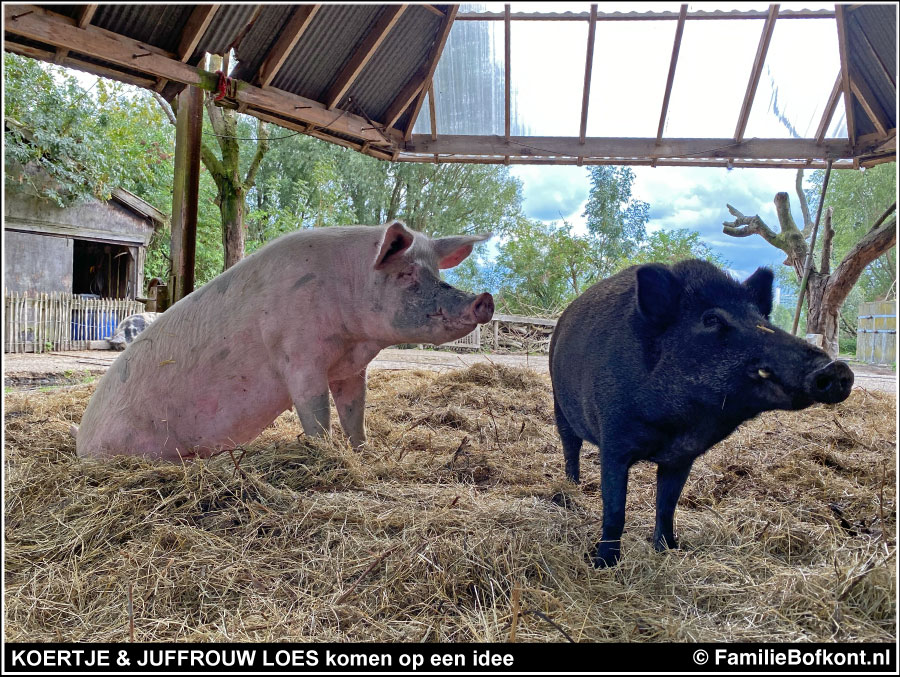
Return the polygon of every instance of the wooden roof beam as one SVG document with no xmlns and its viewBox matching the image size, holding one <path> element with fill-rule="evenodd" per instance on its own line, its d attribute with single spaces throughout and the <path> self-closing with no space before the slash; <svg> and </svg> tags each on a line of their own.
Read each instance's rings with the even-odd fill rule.
<svg viewBox="0 0 900 677">
<path fill-rule="evenodd" d="M 734 139 L 739 142 L 743 140 L 744 135 L 761 74 L 779 10 L 779 4 L 772 4 L 769 8 L 762 32 L 747 88 L 737 123 Z"/>
<path fill-rule="evenodd" d="M 505 137 L 508 142 L 511 129 L 511 26 L 510 19 L 511 9 L 509 4 L 504 4 L 504 14 L 505 18 L 504 25 L 504 123 Z"/>
<path fill-rule="evenodd" d="M 258 83 L 260 87 L 268 87 L 272 82 L 288 56 L 309 26 L 322 5 L 299 5 L 283 29 L 275 43 L 266 56 L 258 72 Z"/>
<path fill-rule="evenodd" d="M 853 147 L 844 139 L 829 139 L 817 144 L 814 139 L 747 139 L 738 143 L 731 139 L 683 138 L 665 138 L 659 143 L 653 138 L 587 137 L 583 145 L 578 137 L 528 136 L 512 136 L 509 143 L 500 135 L 443 135 L 436 141 L 431 140 L 430 135 L 417 134 L 399 148 L 402 152 L 427 154 L 484 155 L 531 157 L 560 157 L 611 158 L 684 158 L 787 159 L 791 160 L 842 159 L 853 157 Z"/>
<path fill-rule="evenodd" d="M 660 117 L 656 139 L 659 144 L 664 130 L 676 69 L 685 23 L 688 8 L 688 4 L 682 4 L 679 13 L 678 22 L 676 26 L 673 48 L 670 63 Z"/>
<path fill-rule="evenodd" d="M 435 104 L 433 83 L 431 83 L 428 90 L 430 122 L 431 130 L 431 139 L 436 141 L 437 137 L 436 103 Z"/>
<path fill-rule="evenodd" d="M 193 54 L 202 37 L 221 5 L 215 4 L 211 5 L 196 5 L 182 31 L 176 53 L 181 61 L 186 63 Z"/>
<path fill-rule="evenodd" d="M 871 121 L 879 137 L 886 137 L 890 126 L 890 121 L 863 77 L 855 68 L 852 68 L 850 79 L 851 90 L 856 97 L 864 111 Z"/>
<path fill-rule="evenodd" d="M 89 4 L 82 7 L 76 21 L 78 27 L 83 29 L 90 24 L 98 8 L 99 4 Z M 57 48 L 53 62 L 59 65 L 64 65 L 63 62 L 68 56 L 69 50 L 64 48 Z"/>
<path fill-rule="evenodd" d="M 409 5 L 387 5 L 383 9 L 378 19 L 344 67 L 333 84 L 329 89 L 325 96 L 324 102 L 329 109 L 333 109 L 340 101 L 369 62 Z"/>
<path fill-rule="evenodd" d="M 411 114 L 407 125 L 403 133 L 403 139 L 410 139 L 413 127 L 421 109 L 427 89 L 431 86 L 433 76 L 449 35 L 452 26 L 459 9 L 459 4 L 451 5 L 440 27 L 434 44 L 426 62 L 427 66 L 421 86 L 413 101 Z M 399 114 L 394 120 L 394 125 L 399 118 Z"/>
<path fill-rule="evenodd" d="M 62 47 L 158 78 L 162 78 L 210 91 L 215 90 L 218 80 L 215 74 L 183 63 L 172 54 L 123 36 L 114 34 L 94 26 L 78 29 L 73 19 L 46 10 L 36 5 L 9 5 L 5 14 L 4 29 L 7 33 L 58 47 Z M 324 129 L 329 129 L 377 145 L 386 145 L 384 133 L 374 129 L 366 119 L 346 112 L 336 115 L 319 102 L 271 87 L 264 89 L 239 80 L 235 88 L 234 99 L 236 103 L 259 108 Z M 399 135 L 387 129 L 388 137 Z M 9 49 L 11 41 L 7 40 L 5 48 Z"/>
<path fill-rule="evenodd" d="M 842 80 L 842 90 L 844 97 L 845 115 L 850 143 L 855 145 L 857 136 L 853 106 L 853 98 L 851 90 L 849 66 L 849 58 L 846 34 L 846 14 L 844 6 L 836 4 L 835 9 Z"/>
<path fill-rule="evenodd" d="M 839 72 L 832 90 L 826 104 L 825 110 L 819 124 L 815 137 L 816 141 L 821 143 L 824 139 L 836 109 L 842 90 L 842 73 Z"/>
<path fill-rule="evenodd" d="M 596 29 L 596 23 L 598 4 L 592 4 L 590 10 L 590 18 L 588 28 L 588 34 L 586 52 L 585 75 L 584 79 L 579 138 L 581 143 L 585 143 L 591 83 Z"/>
</svg>

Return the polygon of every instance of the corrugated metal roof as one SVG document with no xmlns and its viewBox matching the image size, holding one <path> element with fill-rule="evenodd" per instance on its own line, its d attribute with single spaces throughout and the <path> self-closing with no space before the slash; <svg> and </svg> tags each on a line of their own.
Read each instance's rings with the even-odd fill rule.
<svg viewBox="0 0 900 677">
<path fill-rule="evenodd" d="M 295 10 L 295 6 L 287 5 L 264 6 L 246 37 L 242 39 L 235 52 L 238 65 L 233 72 L 234 77 L 247 81 L 252 81 L 263 62 L 266 55 L 273 46 Z"/>
<path fill-rule="evenodd" d="M 99 5 L 91 24 L 154 46 L 170 52 L 177 51 L 181 33 L 194 8 L 190 5 L 154 5 L 140 3 L 116 5 Z M 51 11 L 55 11 L 52 5 L 46 7 Z"/>
<path fill-rule="evenodd" d="M 850 11 L 847 20 L 847 37 L 849 58 L 855 73 L 865 81 L 883 112 L 892 126 L 896 127 L 896 108 L 895 104 L 896 90 L 896 6 L 862 6 Z M 856 120 L 862 120 L 858 127 L 858 134 L 864 134 L 876 131 L 864 111 L 860 107 L 855 113 Z"/>
<path fill-rule="evenodd" d="M 395 97 L 426 60 L 434 43 L 433 37 L 441 24 L 442 19 L 423 7 L 411 6 L 401 17 L 390 33 L 388 38 L 375 54 L 346 94 L 356 102 L 365 102 L 364 110 L 368 116 L 376 120 L 381 120 Z"/>
<path fill-rule="evenodd" d="M 328 88 L 335 80 L 362 40 L 377 20 L 383 8 L 376 5 L 327 5 L 320 9 L 272 83 L 275 87 L 317 100 L 321 100 Z"/>
<path fill-rule="evenodd" d="M 325 4 L 317 12 L 273 79 L 272 87 L 323 103 L 323 98 L 383 12 L 384 5 L 354 4 Z M 446 13 L 450 5 L 409 6 L 338 104 L 380 123 L 393 99 L 426 63 L 445 21 L 433 9 Z M 253 84 L 258 70 L 299 6 L 295 5 L 220 5 L 187 63 L 197 65 L 204 51 L 221 52 L 242 35 L 236 50 L 237 65 L 233 77 Z M 846 6 L 847 46 L 850 63 L 861 74 L 893 130 L 896 125 L 896 7 L 892 5 Z M 176 53 L 184 30 L 197 5 L 143 4 L 98 5 L 91 24 L 145 45 Z M 109 70 L 102 74 L 120 72 L 155 81 L 160 79 L 138 59 L 120 65 L 104 59 L 105 53 L 85 47 L 83 55 L 74 49 L 68 57 L 88 69 L 100 65 Z M 35 37 L 38 33 L 17 32 L 7 24 L 6 45 L 20 45 L 20 52 L 51 60 L 57 51 L 56 42 L 42 42 Z M 317 128 L 322 132 L 321 116 L 306 117 L 288 104 L 282 109 L 259 107 L 303 126 L 310 119 L 318 120 Z M 76 19 L 82 16 L 86 5 L 37 5 L 43 11 Z M 854 104 L 859 135 L 874 131 L 870 121 L 858 103 Z M 360 142 L 368 127 L 358 119 L 353 122 L 361 138 L 349 137 L 346 124 L 341 134 L 329 131 L 335 138 Z M 162 93 L 170 99 L 185 86 L 169 80 Z M 411 116 L 408 108 L 401 116 L 395 128 L 403 129 Z M 357 106 L 345 104 L 349 96 Z"/>
</svg>

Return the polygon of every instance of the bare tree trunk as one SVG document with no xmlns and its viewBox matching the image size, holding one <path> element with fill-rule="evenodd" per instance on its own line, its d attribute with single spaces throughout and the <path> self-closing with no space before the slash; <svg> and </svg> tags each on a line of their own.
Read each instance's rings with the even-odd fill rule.
<svg viewBox="0 0 900 677">
<path fill-rule="evenodd" d="M 832 245 L 834 233 L 831 223 L 832 208 L 825 210 L 822 257 L 821 266 L 812 265 L 807 288 L 807 333 L 823 335 L 823 348 L 832 358 L 837 356 L 841 306 L 867 265 L 896 245 L 896 217 L 886 219 L 888 212 L 877 221 L 869 231 L 831 272 Z M 745 237 L 756 234 L 787 254 L 784 264 L 793 267 L 799 281 L 802 276 L 808 251 L 806 239 L 810 234 L 809 210 L 802 188 L 802 170 L 799 171 L 796 182 L 796 189 L 804 217 L 804 229 L 799 229 L 791 217 L 788 193 L 777 193 L 775 203 L 781 231 L 777 234 L 757 216 L 746 216 L 730 205 L 726 205 L 735 220 L 723 223 L 723 232 L 734 237 Z"/>
</svg>

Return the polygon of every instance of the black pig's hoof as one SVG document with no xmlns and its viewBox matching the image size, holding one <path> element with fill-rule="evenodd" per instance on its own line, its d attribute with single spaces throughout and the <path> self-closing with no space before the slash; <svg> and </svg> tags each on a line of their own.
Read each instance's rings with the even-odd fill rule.
<svg viewBox="0 0 900 677">
<path fill-rule="evenodd" d="M 656 534 L 654 536 L 654 547 L 657 552 L 661 552 L 670 549 L 678 549 L 679 545 L 677 540 L 673 534 L 668 535 Z"/>
<path fill-rule="evenodd" d="M 592 566 L 599 569 L 615 566 L 619 561 L 621 557 L 621 552 L 620 541 L 600 541 L 586 556 Z"/>
</svg>

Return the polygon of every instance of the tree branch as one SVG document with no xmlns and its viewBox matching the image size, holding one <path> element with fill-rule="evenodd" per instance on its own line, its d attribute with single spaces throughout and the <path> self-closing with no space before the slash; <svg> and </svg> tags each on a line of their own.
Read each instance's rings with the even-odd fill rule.
<svg viewBox="0 0 900 677">
<path fill-rule="evenodd" d="M 754 234 L 762 236 L 766 241 L 775 246 L 781 248 L 777 242 L 778 236 L 756 215 L 749 217 L 743 214 L 731 205 L 726 205 L 731 214 L 736 217 L 735 221 L 729 222 L 723 222 L 723 232 L 734 237 L 747 237 Z"/>
<path fill-rule="evenodd" d="M 866 266 L 883 254 L 896 244 L 896 217 L 893 217 L 874 230 L 870 230 L 853 248 L 844 258 L 829 279 L 823 300 L 823 304 L 827 307 L 835 307 L 841 305 L 862 273 Z"/>
<path fill-rule="evenodd" d="M 830 206 L 825 209 L 823 240 L 820 270 L 821 275 L 830 275 L 830 270 L 833 239 L 835 232 L 832 226 L 832 219 L 833 207 Z"/>
<path fill-rule="evenodd" d="M 176 126 L 176 117 L 174 109 L 158 92 L 152 90 L 152 94 L 162 108 L 167 117 L 172 125 Z"/>
<path fill-rule="evenodd" d="M 242 187 L 246 193 L 255 184 L 255 177 L 261 161 L 268 150 L 268 129 L 267 124 L 263 121 L 259 119 L 258 124 L 257 145 L 255 154 L 252 160 Z"/>
<path fill-rule="evenodd" d="M 802 188 L 804 170 L 801 167 L 797 172 L 795 184 L 796 193 L 797 193 L 803 217 L 803 226 L 802 233 L 805 238 L 810 237 L 813 224 L 810 214 L 808 202 L 805 194 Z"/>
<path fill-rule="evenodd" d="M 217 188 L 226 177 L 225 167 L 212 151 L 208 144 L 202 142 L 200 148 L 202 161 L 212 176 L 217 186 Z"/>
</svg>

